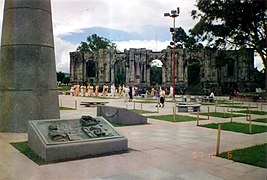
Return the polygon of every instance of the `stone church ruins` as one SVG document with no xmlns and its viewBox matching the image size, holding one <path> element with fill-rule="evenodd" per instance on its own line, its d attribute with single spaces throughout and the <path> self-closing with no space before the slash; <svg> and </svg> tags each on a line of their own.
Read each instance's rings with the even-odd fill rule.
<svg viewBox="0 0 267 180">
<path fill-rule="evenodd" d="M 254 65 L 254 53 L 252 49 L 248 49 L 236 51 L 232 50 L 224 51 L 209 49 L 196 50 L 182 49 L 176 49 L 176 76 L 175 80 L 176 84 L 176 89 L 183 89 L 189 92 L 194 92 L 203 93 L 213 91 L 218 94 L 227 93 L 233 88 L 238 89 L 241 91 L 249 91 L 254 89 L 254 77 L 253 73 Z M 70 52 L 70 81 L 73 83 L 89 83 L 102 85 L 115 83 L 117 87 L 118 84 L 135 85 L 142 85 L 145 87 L 151 87 L 151 72 L 150 72 L 153 60 L 160 60 L 162 63 L 162 82 L 161 86 L 168 87 L 171 85 L 172 79 L 172 57 L 173 50 L 169 48 L 163 50 L 159 52 L 155 52 L 144 48 L 136 49 L 132 48 L 123 52 L 117 52 L 105 49 L 101 49 L 96 53 L 90 53 Z"/>
</svg>

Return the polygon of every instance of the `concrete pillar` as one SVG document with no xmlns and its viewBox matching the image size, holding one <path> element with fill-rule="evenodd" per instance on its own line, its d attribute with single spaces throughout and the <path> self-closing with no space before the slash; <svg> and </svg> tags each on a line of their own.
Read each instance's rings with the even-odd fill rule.
<svg viewBox="0 0 267 180">
<path fill-rule="evenodd" d="M 0 132 L 27 132 L 28 120 L 55 119 L 60 118 L 59 107 L 58 94 L 56 82 L 56 75 L 53 30 L 52 25 L 51 4 L 50 0 L 6 0 L 4 7 L 4 15 L 2 33 L 0 65 Z"/>
</svg>

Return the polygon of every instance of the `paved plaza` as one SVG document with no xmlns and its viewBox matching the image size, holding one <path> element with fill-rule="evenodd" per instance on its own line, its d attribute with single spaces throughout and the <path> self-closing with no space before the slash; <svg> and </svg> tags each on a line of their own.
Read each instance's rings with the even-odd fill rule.
<svg viewBox="0 0 267 180">
<path fill-rule="evenodd" d="M 177 123 L 148 119 L 148 125 L 140 125 L 116 127 L 122 134 L 128 138 L 129 148 L 129 152 L 125 153 L 98 157 L 43 165 L 39 166 L 8 143 L 12 142 L 27 141 L 27 134 L 4 133 L 0 133 L 0 179 L 7 180 L 24 179 L 28 180 L 67 179 L 94 179 L 99 180 L 103 179 L 140 180 L 154 179 L 193 180 L 265 180 L 267 173 L 266 169 L 229 160 L 220 158 L 213 156 L 216 150 L 217 134 L 217 130 L 200 127 L 197 126 L 195 121 Z M 59 103 L 64 107 L 70 107 L 75 108 L 75 103 L 77 106 L 77 110 L 61 110 L 61 119 L 78 119 L 83 115 L 87 115 L 96 116 L 96 107 L 89 107 L 81 106 L 79 102 L 86 101 L 107 101 L 109 106 L 116 106 L 131 109 L 141 109 L 141 103 L 126 102 L 122 99 L 101 99 L 82 97 L 74 97 L 67 95 L 59 95 Z M 221 137 L 220 152 L 229 151 L 239 148 L 262 144 L 267 142 L 267 133 L 263 133 L 251 135 L 225 131 L 221 131 Z M 159 114 L 157 111 L 156 104 L 146 103 L 142 103 L 142 109 L 157 112 L 145 115 L 172 114 L 174 103 L 167 101 L 164 108 L 159 108 Z M 215 122 L 226 122 L 230 119 L 222 119 L 211 117 L 210 120 L 204 120 L 200 121 L 201 124 Z M 234 122 L 247 122 L 245 117 L 234 118 Z M 208 106 L 201 106 L 201 112 L 207 112 Z M 252 115 L 252 119 L 260 117 L 267 117 L 267 115 L 264 116 Z M 196 116 L 195 114 L 185 113 L 179 113 L 185 115 Z M 266 110 L 267 106 L 265 104 L 262 109 Z M 219 106 L 218 111 L 224 111 Z M 210 106 L 210 112 L 214 107 Z"/>
</svg>

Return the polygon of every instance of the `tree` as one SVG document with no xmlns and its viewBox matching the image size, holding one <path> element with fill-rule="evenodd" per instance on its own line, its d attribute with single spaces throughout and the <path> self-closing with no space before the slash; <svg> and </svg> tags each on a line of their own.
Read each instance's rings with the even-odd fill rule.
<svg viewBox="0 0 267 180">
<path fill-rule="evenodd" d="M 154 66 L 153 65 L 150 69 L 150 76 L 151 84 L 154 85 L 158 84 L 162 84 L 162 67 Z"/>
<path fill-rule="evenodd" d="M 176 28 L 175 33 L 175 37 L 174 35 L 173 41 L 176 42 L 176 46 L 179 48 L 183 48 L 192 49 L 190 50 L 195 49 L 203 49 L 203 45 L 195 40 L 194 36 L 188 35 L 186 33 L 183 28 L 179 27 L 180 28 Z"/>
<path fill-rule="evenodd" d="M 60 71 L 61 72 L 57 72 L 57 81 L 59 82 L 63 82 L 64 78 L 65 78 L 65 74 L 64 73 Z"/>
<path fill-rule="evenodd" d="M 195 36 L 200 40 L 204 41 L 205 39 L 209 45 L 216 47 L 231 48 L 252 48 L 258 53 L 261 58 L 264 65 L 265 69 L 267 68 L 267 44 L 266 39 L 267 31 L 266 18 L 267 20 L 266 5 L 266 1 L 262 0 L 233 0 L 229 1 L 223 0 L 197 0 L 197 6 L 200 12 L 193 10 L 191 14 L 193 18 L 200 18 L 199 22 L 190 31 L 191 34 Z M 265 70 L 265 77 L 267 77 L 267 74 Z M 265 88 L 267 91 L 267 84 Z"/>
<path fill-rule="evenodd" d="M 70 77 L 66 77 L 63 79 L 63 83 L 66 85 L 68 85 L 70 82 Z"/>
<path fill-rule="evenodd" d="M 117 47 L 116 47 L 115 43 L 113 43 L 109 40 L 103 37 L 101 37 L 96 34 L 92 34 L 92 35 L 87 37 L 87 42 L 81 42 L 77 49 L 77 51 L 84 53 L 87 52 L 96 52 L 100 49 L 111 49 L 116 50 Z"/>
</svg>

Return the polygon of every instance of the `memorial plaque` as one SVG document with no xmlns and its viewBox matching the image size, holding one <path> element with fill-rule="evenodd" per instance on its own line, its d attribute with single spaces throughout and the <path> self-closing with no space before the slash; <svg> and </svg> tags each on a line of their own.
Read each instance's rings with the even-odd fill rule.
<svg viewBox="0 0 267 180">
<path fill-rule="evenodd" d="M 128 149 L 128 140 L 120 133 L 107 121 L 102 117 L 81 116 L 81 119 L 63 120 L 45 120 L 29 121 L 28 135 L 28 139 L 29 147 L 36 153 L 47 161 L 70 159 L 77 158 L 85 156 L 94 155 L 119 151 L 124 151 Z"/>
</svg>

